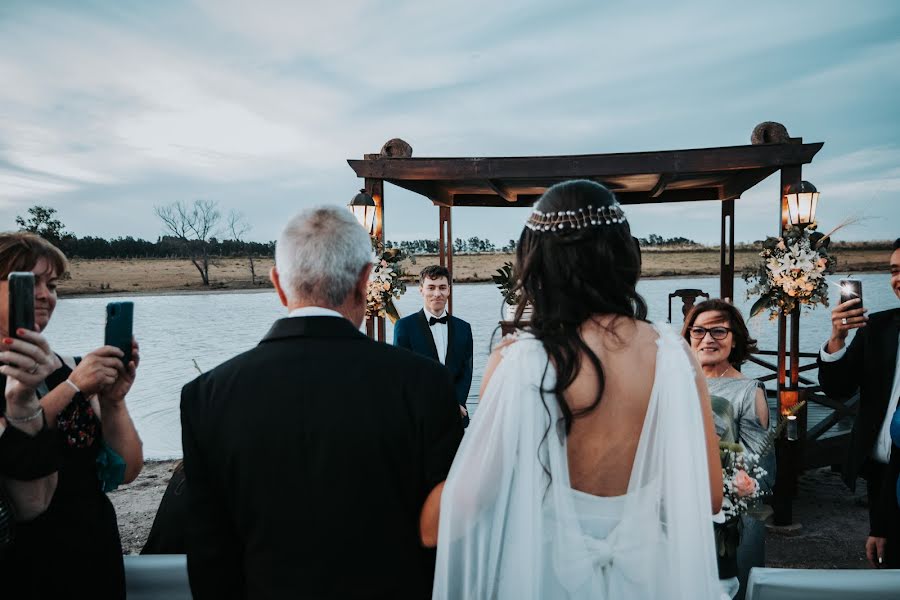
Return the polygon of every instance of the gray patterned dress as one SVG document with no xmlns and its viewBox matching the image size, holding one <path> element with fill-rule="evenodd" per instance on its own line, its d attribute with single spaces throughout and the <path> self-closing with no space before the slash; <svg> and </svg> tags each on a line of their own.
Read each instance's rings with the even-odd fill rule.
<svg viewBox="0 0 900 600">
<path fill-rule="evenodd" d="M 756 394 L 758 389 L 765 388 L 756 379 L 720 377 L 706 379 L 712 400 L 717 433 L 723 441 L 733 441 L 741 444 L 748 451 L 759 455 L 765 446 L 768 430 L 760 421 L 756 411 Z M 744 516 L 742 536 L 737 555 L 738 573 L 741 589 L 737 598 L 742 598 L 746 588 L 746 583 L 750 568 L 765 565 L 765 524 L 752 517 Z M 768 475 L 760 483 L 763 490 L 770 492 L 775 480 L 775 461 L 774 452 L 770 452 L 760 460 L 760 465 L 768 471 Z M 770 412 L 768 422 L 771 428 L 775 421 Z"/>
</svg>

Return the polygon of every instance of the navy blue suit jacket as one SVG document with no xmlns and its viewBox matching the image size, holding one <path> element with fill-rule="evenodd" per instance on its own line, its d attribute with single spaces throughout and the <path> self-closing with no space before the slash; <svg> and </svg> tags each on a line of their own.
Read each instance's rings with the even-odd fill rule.
<svg viewBox="0 0 900 600">
<path fill-rule="evenodd" d="M 455 397 L 460 406 L 465 407 L 471 384 L 473 371 L 473 340 L 470 324 L 451 315 L 448 322 L 448 345 L 445 363 L 451 374 L 455 390 Z M 423 309 L 417 312 L 401 319 L 395 324 L 393 344 L 439 362 L 437 350 Z M 469 420 L 467 416 L 463 420 L 464 427 L 468 425 Z"/>
</svg>

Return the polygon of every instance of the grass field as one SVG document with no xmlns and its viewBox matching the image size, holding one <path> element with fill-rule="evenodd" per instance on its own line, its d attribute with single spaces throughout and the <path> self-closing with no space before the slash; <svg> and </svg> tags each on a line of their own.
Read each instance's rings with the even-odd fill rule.
<svg viewBox="0 0 900 600">
<path fill-rule="evenodd" d="M 65 296 L 88 294 L 136 292 L 144 293 L 161 292 L 196 291 L 211 289 L 251 289 L 255 287 L 269 287 L 268 274 L 274 259 L 256 259 L 257 285 L 252 285 L 247 259 L 220 259 L 210 267 L 211 286 L 207 288 L 202 285 L 198 270 L 186 259 L 73 260 L 70 266 L 70 278 L 60 282 L 60 295 Z M 663 251 L 645 250 L 643 254 L 643 277 L 659 277 L 713 275 L 719 273 L 719 255 L 718 251 L 675 250 Z M 488 281 L 491 274 L 505 262 L 515 260 L 512 254 L 454 255 L 454 279 L 458 282 Z M 890 251 L 866 249 L 842 249 L 834 251 L 838 261 L 837 273 L 869 271 L 886 269 Z M 438 257 L 431 255 L 416 256 L 416 264 L 405 264 L 407 271 L 415 276 L 424 266 L 438 263 Z M 735 261 L 738 273 L 757 258 L 755 251 L 737 251 Z"/>
</svg>

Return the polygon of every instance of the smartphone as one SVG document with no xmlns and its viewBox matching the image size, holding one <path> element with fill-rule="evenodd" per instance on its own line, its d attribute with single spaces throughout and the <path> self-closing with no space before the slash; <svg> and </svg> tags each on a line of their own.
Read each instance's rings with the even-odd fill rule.
<svg viewBox="0 0 900 600">
<path fill-rule="evenodd" d="M 849 278 L 847 279 L 841 279 L 839 283 L 841 291 L 840 294 L 840 304 L 853 299 L 859 298 L 860 302 L 859 304 L 854 306 L 854 308 L 858 308 L 862 307 L 862 281 L 850 278 Z"/>
<path fill-rule="evenodd" d="M 16 333 L 19 329 L 35 330 L 34 287 L 34 274 L 30 272 L 11 272 L 8 277 L 9 302 L 8 319 L 8 331 L 10 336 L 18 337 Z"/>
<path fill-rule="evenodd" d="M 123 351 L 123 363 L 127 366 L 132 359 L 133 302 L 127 301 L 109 302 L 106 307 L 105 345 L 115 346 Z"/>
</svg>

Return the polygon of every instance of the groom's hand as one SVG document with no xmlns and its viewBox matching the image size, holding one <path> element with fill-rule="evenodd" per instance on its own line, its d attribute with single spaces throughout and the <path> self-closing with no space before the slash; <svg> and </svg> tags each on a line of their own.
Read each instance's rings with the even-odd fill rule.
<svg viewBox="0 0 900 600">
<path fill-rule="evenodd" d="M 465 406 L 460 405 L 460 408 L 461 416 L 464 418 L 468 416 L 468 412 Z"/>
<path fill-rule="evenodd" d="M 885 552 L 886 538 L 869 536 L 866 541 L 865 547 L 866 551 L 866 555 L 871 565 L 875 568 L 882 568 Z"/>
<path fill-rule="evenodd" d="M 827 352 L 832 355 L 843 347 L 850 330 L 865 327 L 868 319 L 866 315 L 867 309 L 860 306 L 861 300 L 858 298 L 854 298 L 839 304 L 832 311 L 831 317 L 832 325 L 832 332 L 828 343 Z"/>
</svg>

